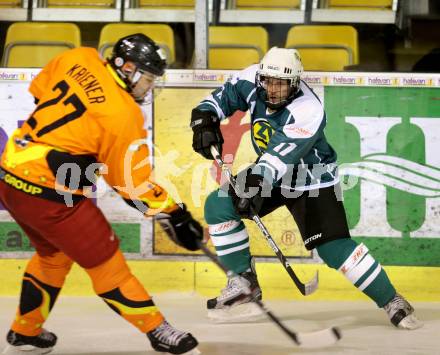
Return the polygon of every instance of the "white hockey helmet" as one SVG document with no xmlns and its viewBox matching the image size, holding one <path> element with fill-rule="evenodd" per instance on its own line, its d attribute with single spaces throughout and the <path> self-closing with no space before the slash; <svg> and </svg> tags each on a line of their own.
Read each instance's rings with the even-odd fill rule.
<svg viewBox="0 0 440 355">
<path fill-rule="evenodd" d="M 300 56 L 297 50 L 291 49 L 272 47 L 265 55 L 259 64 L 256 76 L 256 83 L 264 97 L 266 104 L 269 108 L 276 109 L 286 106 L 293 98 L 299 89 L 300 82 L 300 78 L 303 72 L 303 68 Z M 267 99 L 267 95 L 264 83 L 267 78 L 274 78 L 287 80 L 290 88 L 289 94 L 278 102 L 272 102 Z"/>
</svg>

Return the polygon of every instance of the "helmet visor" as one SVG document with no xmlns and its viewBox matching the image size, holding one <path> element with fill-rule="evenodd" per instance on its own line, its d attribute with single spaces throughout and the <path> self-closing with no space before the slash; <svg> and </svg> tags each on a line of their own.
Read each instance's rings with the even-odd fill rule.
<svg viewBox="0 0 440 355">
<path fill-rule="evenodd" d="M 266 92 L 267 99 L 268 103 L 273 105 L 277 105 L 282 103 L 289 99 L 292 94 L 292 80 L 273 77 L 262 75 L 257 76 L 258 83 Z"/>
<path fill-rule="evenodd" d="M 133 83 L 131 89 L 131 94 L 136 101 L 143 101 L 148 94 L 152 91 L 155 85 L 155 82 L 157 78 L 156 76 L 148 72 L 137 69 L 133 74 L 133 78 L 130 78 L 132 83 Z"/>
</svg>

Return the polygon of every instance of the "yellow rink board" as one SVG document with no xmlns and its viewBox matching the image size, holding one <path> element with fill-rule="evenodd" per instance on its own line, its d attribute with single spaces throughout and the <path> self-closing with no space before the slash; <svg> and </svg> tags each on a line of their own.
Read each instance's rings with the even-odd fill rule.
<svg viewBox="0 0 440 355">
<path fill-rule="evenodd" d="M 209 297 L 217 295 L 220 289 L 224 287 L 226 279 L 224 275 L 216 266 L 209 262 L 167 261 L 128 261 L 132 271 L 152 295 L 163 292 L 196 292 L 204 296 Z M 352 286 L 341 274 L 323 265 L 315 264 L 303 264 L 293 266 L 301 280 L 309 280 L 315 271 L 319 270 L 320 280 L 319 289 L 313 295 L 305 297 L 300 294 L 279 262 L 269 263 L 258 262 L 256 267 L 265 299 L 320 300 L 367 300 L 369 299 Z M 413 301 L 435 301 L 440 302 L 440 267 L 415 267 L 387 266 L 385 269 L 397 290 Z M 1 276 L 0 289 L 0 296 L 9 296 L 18 295 L 22 276 L 27 260 L 3 259 L 0 263 Z M 86 273 L 75 265 L 68 277 L 62 295 L 75 296 L 93 295 L 93 289 Z"/>
</svg>

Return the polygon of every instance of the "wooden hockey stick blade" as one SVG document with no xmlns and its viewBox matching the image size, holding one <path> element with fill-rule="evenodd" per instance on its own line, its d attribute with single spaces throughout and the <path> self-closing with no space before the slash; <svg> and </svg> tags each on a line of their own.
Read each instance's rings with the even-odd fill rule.
<svg viewBox="0 0 440 355">
<path fill-rule="evenodd" d="M 304 284 L 304 291 L 303 295 L 309 295 L 313 293 L 317 290 L 319 283 L 319 274 L 317 270 L 314 277 L 314 278 L 309 281 L 309 282 Z"/>
<path fill-rule="evenodd" d="M 305 348 L 320 348 L 334 345 L 342 338 L 342 334 L 339 328 L 335 327 L 328 328 L 312 332 L 297 332 L 296 334 L 298 343 L 298 346 Z"/>
<path fill-rule="evenodd" d="M 267 231 L 260 229 L 267 240 L 280 261 L 302 295 L 306 296 L 311 294 L 316 291 L 319 285 L 319 275 L 317 270 L 315 276 L 311 280 L 306 283 L 304 283 L 298 278 L 296 274 L 293 270 L 288 261 L 273 241 Z"/>
<path fill-rule="evenodd" d="M 306 296 L 311 294 L 316 291 L 319 285 L 319 275 L 318 270 L 312 279 L 306 283 L 304 283 L 298 278 L 296 274 L 291 267 L 288 261 L 285 257 L 280 251 L 275 251 L 276 255 L 289 275 L 302 295 Z"/>
<path fill-rule="evenodd" d="M 318 270 L 316 273 L 314 277 L 310 281 L 306 283 L 302 283 L 302 281 L 293 273 L 288 269 L 290 268 L 286 268 L 287 271 L 289 275 L 294 282 L 298 289 L 302 295 L 307 296 L 313 293 L 318 289 L 319 283 L 319 277 Z"/>
<path fill-rule="evenodd" d="M 262 301 L 254 300 L 254 301 L 278 327 L 299 347 L 306 348 L 318 348 L 327 347 L 335 344 L 342 338 L 342 334 L 339 328 L 335 327 L 332 327 L 316 331 L 308 332 L 296 332 L 288 328 L 283 324 L 281 320 L 277 317 L 264 305 Z"/>
</svg>

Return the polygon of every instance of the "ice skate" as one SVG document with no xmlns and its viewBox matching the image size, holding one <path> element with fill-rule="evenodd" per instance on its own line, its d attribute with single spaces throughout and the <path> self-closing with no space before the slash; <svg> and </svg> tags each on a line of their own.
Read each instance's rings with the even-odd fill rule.
<svg viewBox="0 0 440 355">
<path fill-rule="evenodd" d="M 218 297 L 207 300 L 208 318 L 216 322 L 231 322 L 252 321 L 260 319 L 264 317 L 264 313 L 253 301 L 262 299 L 262 293 L 252 263 L 251 271 L 244 272 L 239 275 L 229 278 L 226 286 Z"/>
<path fill-rule="evenodd" d="M 37 336 L 25 336 L 10 330 L 7 335 L 8 346 L 4 350 L 2 354 L 6 354 L 10 355 L 15 354 L 33 354 L 47 354 L 51 352 L 57 341 L 56 335 L 43 329 L 42 333 Z"/>
<path fill-rule="evenodd" d="M 423 326 L 423 322 L 417 319 L 414 313 L 414 309 L 400 294 L 396 293 L 394 297 L 388 304 L 383 307 L 387 313 L 390 319 L 391 323 L 397 327 L 402 329 L 413 330 L 419 328 Z"/>
<path fill-rule="evenodd" d="M 181 331 L 173 327 L 165 320 L 161 325 L 152 331 L 147 333 L 147 337 L 148 337 L 154 350 L 161 352 L 172 354 L 199 355 L 200 351 L 196 348 L 198 344 L 197 340 L 189 333 Z"/>
</svg>

